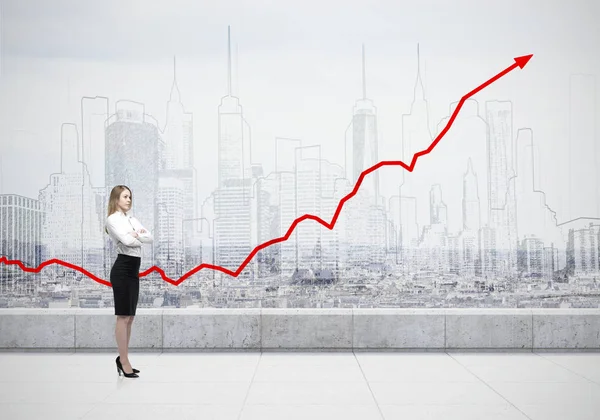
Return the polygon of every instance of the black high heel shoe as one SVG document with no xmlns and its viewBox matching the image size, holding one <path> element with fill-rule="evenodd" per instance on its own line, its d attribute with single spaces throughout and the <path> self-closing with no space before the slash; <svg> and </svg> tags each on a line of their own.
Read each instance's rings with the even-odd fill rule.
<svg viewBox="0 0 600 420">
<path fill-rule="evenodd" d="M 124 370 L 122 365 L 119 359 L 119 357 L 117 357 L 116 362 L 118 375 L 120 376 L 122 372 L 124 376 L 130 378 L 136 378 L 140 376 L 135 373 L 135 372 L 130 373 L 126 373 Z"/>
<path fill-rule="evenodd" d="M 139 370 L 132 367 L 133 373 L 137 373 L 141 372 Z M 117 359 L 119 362 L 120 364 L 120 356 L 118 356 Z"/>
</svg>

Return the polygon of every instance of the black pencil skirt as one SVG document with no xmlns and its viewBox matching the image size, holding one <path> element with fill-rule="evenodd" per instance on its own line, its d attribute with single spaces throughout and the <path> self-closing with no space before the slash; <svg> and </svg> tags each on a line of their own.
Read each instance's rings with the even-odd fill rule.
<svg viewBox="0 0 600 420">
<path fill-rule="evenodd" d="M 141 257 L 130 256 L 122 254 L 118 254 L 117 258 L 114 263 L 110 273 L 110 280 L 113 290 L 115 315 L 130 316 L 135 315 L 139 296 L 139 270 L 141 261 Z"/>
</svg>

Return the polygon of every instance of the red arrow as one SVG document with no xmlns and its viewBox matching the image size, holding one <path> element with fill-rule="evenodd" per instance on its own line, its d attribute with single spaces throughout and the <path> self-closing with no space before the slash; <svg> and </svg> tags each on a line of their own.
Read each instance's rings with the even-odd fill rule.
<svg viewBox="0 0 600 420">
<path fill-rule="evenodd" d="M 514 58 L 515 63 L 499 73 L 462 97 L 444 128 L 427 149 L 414 154 L 410 166 L 401 161 L 382 161 L 362 172 L 351 193 L 342 198 L 331 221 L 327 222 L 315 215 L 306 214 L 295 220 L 284 236 L 276 238 L 255 247 L 240 266 L 234 272 L 226 268 L 210 264 L 203 263 L 189 271 L 177 280 L 170 279 L 160 267 L 153 266 L 139 274 L 140 278 L 146 276 L 153 271 L 158 272 L 164 281 L 177 286 L 189 277 L 205 268 L 221 272 L 234 277 L 238 276 L 257 253 L 264 248 L 274 244 L 288 240 L 297 225 L 305 220 L 313 220 L 330 230 L 333 229 L 345 203 L 357 193 L 365 176 L 383 166 L 400 166 L 411 173 L 414 169 L 418 158 L 430 153 L 445 135 L 452 125 L 464 103 L 469 98 L 518 67 L 523 69 L 534 54 Z M 35 273 L 40 272 L 46 265 L 58 264 L 78 271 L 97 282 L 104 285 L 111 286 L 111 282 L 101 279 L 84 269 L 69 263 L 56 259 L 44 262 L 38 268 L 28 268 L 19 260 L 9 260 L 4 256 L 0 258 L 0 262 L 9 265 L 18 265 L 23 271 Z"/>
<path fill-rule="evenodd" d="M 477 93 L 481 90 L 493 83 L 513 70 L 519 67 L 523 69 L 528 62 L 533 56 L 533 54 L 528 55 L 514 58 L 515 63 L 485 82 L 463 97 L 461 101 L 462 102 Z"/>
<path fill-rule="evenodd" d="M 515 61 L 518 66 L 519 66 L 522 70 L 525 66 L 533 56 L 533 54 L 529 54 L 531 55 L 522 56 L 514 58 Z"/>
</svg>

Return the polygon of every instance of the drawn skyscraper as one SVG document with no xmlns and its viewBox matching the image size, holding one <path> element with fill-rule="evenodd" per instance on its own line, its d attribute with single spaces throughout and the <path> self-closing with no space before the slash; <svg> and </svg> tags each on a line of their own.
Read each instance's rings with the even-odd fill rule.
<svg viewBox="0 0 600 420">
<path fill-rule="evenodd" d="M 597 276 L 600 272 L 600 250 L 599 246 L 600 236 L 600 225 L 589 223 L 588 226 L 581 229 L 570 229 L 568 235 L 567 254 L 568 268 L 576 275 L 593 275 Z"/>
<path fill-rule="evenodd" d="M 42 245 L 41 237 L 44 215 L 39 201 L 34 199 L 13 194 L 0 195 L 0 255 L 5 256 L 10 260 L 18 260 L 29 267 L 37 267 L 42 262 Z M 11 293 L 17 293 L 23 295 L 32 295 L 36 290 L 36 282 L 40 278 L 34 274 L 25 273 L 16 266 L 9 266 L 2 264 L 0 268 L 0 295 Z"/>
<path fill-rule="evenodd" d="M 281 236 L 279 208 L 279 191 L 280 185 L 277 171 L 265 176 L 257 177 L 254 189 L 254 194 L 256 195 L 257 239 L 258 243 L 265 243 L 273 238 Z M 277 274 L 281 270 L 280 257 L 281 244 L 279 243 L 270 246 L 259 251 L 256 258 L 259 267 L 259 275 L 262 279 L 267 276 Z"/>
<path fill-rule="evenodd" d="M 481 225 L 481 213 L 477 174 L 473 170 L 472 160 L 469 158 L 467 165 L 467 170 L 464 176 L 463 181 L 462 218 L 462 231 L 460 235 L 459 247 L 460 273 L 467 276 L 475 276 L 476 262 L 478 258 L 478 250 L 477 236 Z"/>
<path fill-rule="evenodd" d="M 82 236 L 88 236 L 89 242 L 83 244 L 84 253 L 88 254 L 88 259 L 93 260 L 95 265 L 102 264 L 102 260 L 106 258 L 104 231 L 98 227 L 103 225 L 103 221 L 106 216 L 106 207 L 102 204 L 106 203 L 105 190 L 105 154 L 106 150 L 105 141 L 105 126 L 109 117 L 109 98 L 101 96 L 87 97 L 81 98 L 81 148 L 80 159 L 83 163 L 81 167 L 82 173 Z M 84 190 L 89 189 L 93 190 L 91 194 Z"/>
<path fill-rule="evenodd" d="M 430 225 L 424 226 L 422 237 L 419 246 L 419 252 L 420 268 L 424 268 L 441 274 L 445 272 L 449 269 L 448 250 L 448 245 L 447 241 L 448 233 L 447 207 L 443 200 L 442 190 L 440 184 L 436 184 L 431 186 L 429 194 L 430 220 Z"/>
<path fill-rule="evenodd" d="M 444 202 L 442 197 L 442 193 L 441 186 L 437 184 L 431 187 L 430 194 L 430 222 L 432 225 L 436 224 L 447 225 L 447 206 Z"/>
<path fill-rule="evenodd" d="M 174 67 L 173 82 L 167 107 L 166 124 L 163 136 L 165 144 L 165 166 L 159 175 L 158 216 L 158 244 L 160 248 L 158 263 L 170 274 L 181 275 L 183 270 L 184 251 L 183 243 L 192 243 L 192 231 L 185 229 L 182 220 L 190 220 L 194 218 L 196 211 L 195 188 L 193 165 L 193 118 L 191 113 L 185 112 L 181 100 L 181 96 L 177 82 L 176 63 L 174 57 Z M 187 235 L 184 241 L 183 234 Z"/>
<path fill-rule="evenodd" d="M 362 53 L 362 98 L 357 100 L 354 107 L 352 122 L 346 131 L 346 161 L 345 166 L 346 172 L 346 176 L 352 183 L 356 183 L 362 172 L 379 162 L 378 147 L 377 109 L 374 105 L 372 100 L 367 98 L 366 81 L 365 56 L 365 50 L 363 44 Z M 361 185 L 362 193 L 366 193 L 372 197 L 371 203 L 375 204 L 379 204 L 379 172 L 376 171 L 369 174 L 363 181 Z"/>
<path fill-rule="evenodd" d="M 115 106 L 117 112 L 110 118 L 106 133 L 106 178 L 107 200 L 112 188 L 116 185 L 126 185 L 132 190 L 132 208 L 131 215 L 135 216 L 143 225 L 148 227 L 154 234 L 155 239 L 153 244 L 142 247 L 142 268 L 154 265 L 154 252 L 156 245 L 160 239 L 157 234 L 157 210 L 159 159 L 159 150 L 161 141 L 158 128 L 154 122 L 147 121 L 143 105 L 132 101 L 118 101 Z M 111 247 L 106 258 L 111 258 Z M 106 266 L 109 271 L 112 262 Z"/>
<path fill-rule="evenodd" d="M 101 234 L 102 226 L 98 212 L 96 193 L 91 187 L 89 178 L 79 157 L 81 147 L 79 135 L 76 125 L 64 123 L 61 128 L 61 164 L 60 173 L 55 173 L 50 176 L 49 184 L 39 192 L 39 199 L 44 215 L 42 235 L 42 242 L 44 251 L 43 260 L 55 258 L 80 266 L 86 267 L 87 271 L 103 276 L 102 267 L 103 243 Z M 74 273 L 68 277 L 72 279 L 82 274 Z"/>
<path fill-rule="evenodd" d="M 596 92 L 596 79 L 594 75 L 571 75 L 569 89 L 570 98 L 569 105 L 569 138 L 568 145 L 569 151 L 568 178 L 569 182 L 568 189 L 568 219 L 574 219 L 580 217 L 600 217 L 600 163 L 598 155 L 600 151 L 599 139 L 597 133 Z"/>
<path fill-rule="evenodd" d="M 542 239 L 546 239 L 544 234 L 547 233 L 543 218 L 540 199 L 534 191 L 535 187 L 534 182 L 534 160 L 533 133 L 531 129 L 520 129 L 517 131 L 516 144 L 516 171 L 517 175 L 516 182 L 517 215 L 517 229 L 521 244 L 526 236 L 530 237 L 535 236 Z"/>
<path fill-rule="evenodd" d="M 374 171 L 364 178 L 360 188 L 347 208 L 345 217 L 347 222 L 346 227 L 347 231 L 345 235 L 348 245 L 346 257 L 349 263 L 366 266 L 370 263 L 383 263 L 385 252 L 385 224 L 380 194 L 379 171 Z M 378 149 L 377 109 L 371 100 L 367 98 L 365 50 L 363 45 L 362 52 L 362 98 L 356 101 L 351 124 L 346 131 L 345 150 L 345 162 L 346 178 L 355 184 L 363 171 L 371 167 L 379 162 Z"/>
<path fill-rule="evenodd" d="M 520 270 L 524 276 L 532 278 L 542 278 L 544 271 L 544 245 L 542 240 L 534 236 L 530 237 L 525 236 L 520 244 L 520 260 L 521 258 Z"/>
<path fill-rule="evenodd" d="M 346 181 L 344 174 L 344 168 L 339 165 L 329 162 L 326 160 L 321 160 L 321 209 L 324 220 L 329 221 L 331 220 L 340 201 L 341 197 L 336 194 L 339 193 L 339 183 Z M 327 280 L 327 275 L 331 274 L 332 278 L 339 278 L 341 264 L 340 239 L 342 231 L 345 227 L 342 223 L 337 222 L 333 230 L 326 229 L 320 225 L 321 235 L 321 267 L 322 272 L 321 277 L 323 280 Z"/>
<path fill-rule="evenodd" d="M 295 166 L 296 206 L 294 219 L 306 214 L 322 215 L 322 209 L 321 201 L 322 189 L 321 155 L 320 146 L 313 146 L 297 147 L 295 158 Z M 296 228 L 296 236 L 297 268 L 317 270 L 321 268 L 321 225 L 313 222 L 300 223 Z"/>
<path fill-rule="evenodd" d="M 232 95 L 231 66 L 231 53 L 230 30 L 228 27 L 228 72 L 227 76 L 228 84 L 228 94 L 222 98 L 218 109 L 219 119 L 218 166 L 218 171 L 219 187 L 225 186 L 228 180 L 251 179 L 251 148 L 250 129 L 243 116 L 243 110 L 238 98 Z"/>
<path fill-rule="evenodd" d="M 466 172 L 463 181 L 463 198 L 462 203 L 463 223 L 462 230 L 477 232 L 481 226 L 481 213 L 477 179 L 477 175 L 474 173 L 471 159 L 469 159 Z"/>
<path fill-rule="evenodd" d="M 230 30 L 228 27 L 228 94 L 222 98 L 218 110 L 219 117 L 218 162 L 218 188 L 215 194 L 215 230 L 216 264 L 235 271 L 251 251 L 252 244 L 251 203 L 251 149 L 250 128 L 243 116 L 243 110 L 239 102 L 239 98 L 232 96 L 231 73 L 231 51 Z M 254 258 L 244 272 L 250 273 L 255 263 Z"/>
<path fill-rule="evenodd" d="M 104 187 L 105 179 L 105 125 L 109 117 L 109 101 L 107 97 L 95 96 L 97 97 L 83 97 L 81 100 L 81 126 L 82 148 L 82 159 L 89 173 L 90 181 L 91 185 L 95 188 Z"/>
<path fill-rule="evenodd" d="M 402 170 L 400 177 L 401 181 L 400 192 L 400 219 L 401 223 L 400 230 L 400 243 L 402 259 L 405 273 L 415 271 L 414 263 L 417 256 L 417 248 L 421 234 L 421 226 L 427 222 L 426 212 L 420 212 L 416 209 L 427 208 L 429 189 L 430 185 L 421 176 Z M 417 70 L 410 112 L 402 115 L 402 153 L 401 160 L 410 163 L 415 153 L 425 149 L 431 144 L 432 136 L 429 127 L 428 106 L 425 98 L 420 66 L 420 52 L 419 45 L 417 45 Z"/>
<path fill-rule="evenodd" d="M 497 264 L 498 274 L 506 274 L 513 273 L 516 268 L 516 254 L 518 242 L 516 231 L 516 211 L 512 146 L 512 104 L 508 101 L 487 101 L 486 106 L 486 118 L 489 127 L 488 140 L 488 177 L 489 199 L 489 216 L 490 226 L 495 230 L 496 236 L 495 241 L 498 260 Z"/>
<path fill-rule="evenodd" d="M 536 175 L 537 165 L 537 159 L 533 136 L 533 131 L 529 128 L 522 128 L 517 131 L 515 146 L 516 154 L 515 158 L 516 164 L 515 197 L 517 205 L 517 232 L 519 240 L 521 254 L 519 267 L 522 272 L 525 268 L 524 261 L 524 238 L 534 238 L 542 243 L 544 249 L 543 270 L 545 278 L 551 278 L 553 271 L 563 268 L 566 263 L 566 245 L 561 230 L 557 225 L 556 213 L 546 204 L 546 195 L 536 187 L 539 182 Z"/>
<path fill-rule="evenodd" d="M 278 215 L 277 225 L 278 229 L 278 236 L 284 236 L 296 217 L 296 203 L 297 199 L 296 186 L 296 150 L 301 149 L 303 143 L 298 139 L 276 138 L 276 168 L 278 183 L 278 189 L 277 193 Z M 290 236 L 288 240 L 276 245 L 279 249 L 279 258 L 280 268 L 282 276 L 290 276 L 299 268 L 297 262 L 297 230 L 295 229 Z"/>
</svg>

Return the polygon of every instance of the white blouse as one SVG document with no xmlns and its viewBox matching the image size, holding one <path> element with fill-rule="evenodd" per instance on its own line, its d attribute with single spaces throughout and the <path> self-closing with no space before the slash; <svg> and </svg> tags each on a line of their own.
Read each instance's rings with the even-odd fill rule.
<svg viewBox="0 0 600 420">
<path fill-rule="evenodd" d="M 112 240 L 117 244 L 116 249 L 118 254 L 122 254 L 132 256 L 141 257 L 142 253 L 141 247 L 143 243 L 153 243 L 153 237 L 150 231 L 142 226 L 140 222 L 134 217 L 128 215 L 119 210 L 107 217 L 105 226 Z M 137 231 L 138 237 L 136 238 L 131 234 Z M 144 233 L 139 232 L 143 229 L 147 231 Z"/>
</svg>

